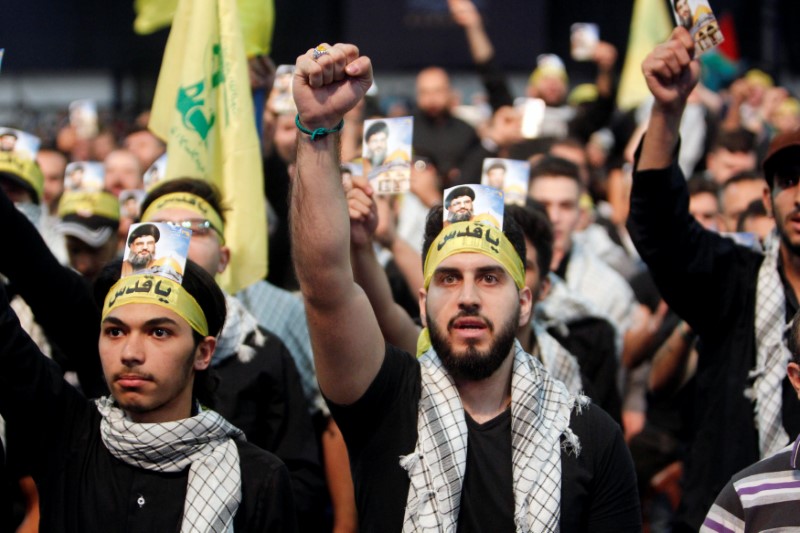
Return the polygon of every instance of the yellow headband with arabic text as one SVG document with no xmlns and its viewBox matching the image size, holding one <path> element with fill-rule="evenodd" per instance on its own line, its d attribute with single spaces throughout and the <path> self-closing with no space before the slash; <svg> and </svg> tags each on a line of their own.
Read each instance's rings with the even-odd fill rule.
<svg viewBox="0 0 800 533">
<path fill-rule="evenodd" d="M 153 201 L 142 215 L 141 222 L 151 222 L 155 213 L 166 208 L 173 207 L 185 209 L 198 214 L 208 221 L 211 226 L 219 235 L 224 244 L 224 223 L 220 214 L 205 200 L 199 196 L 186 192 L 173 192 L 160 197 Z"/>
<path fill-rule="evenodd" d="M 148 274 L 139 274 L 121 278 L 109 291 L 104 302 L 101 321 L 104 321 L 110 312 L 122 306 L 130 304 L 154 304 L 173 311 L 185 320 L 197 332 L 204 337 L 208 335 L 208 326 L 204 312 L 192 295 L 180 284 L 172 280 L 159 276 Z"/>
<path fill-rule="evenodd" d="M 120 217 L 119 201 L 112 193 L 105 191 L 65 191 L 60 200 L 58 207 L 58 216 L 62 218 L 68 215 L 75 214 L 83 217 L 100 216 L 112 220 L 118 221 Z"/>
<path fill-rule="evenodd" d="M 513 245 L 503 232 L 492 226 L 473 222 L 458 222 L 446 226 L 433 241 L 426 256 L 424 267 L 424 288 L 428 288 L 434 273 L 439 264 L 448 257 L 455 254 L 469 252 L 480 253 L 497 261 L 501 264 L 513 279 L 518 289 L 525 288 L 525 271 L 523 262 Z"/>
</svg>

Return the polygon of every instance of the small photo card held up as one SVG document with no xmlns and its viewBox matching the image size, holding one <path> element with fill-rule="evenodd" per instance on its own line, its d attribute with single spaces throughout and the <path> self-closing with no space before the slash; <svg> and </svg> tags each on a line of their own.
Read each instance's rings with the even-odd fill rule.
<svg viewBox="0 0 800 533">
<path fill-rule="evenodd" d="M 97 105 L 95 101 L 91 99 L 82 99 L 73 101 L 69 105 L 69 121 L 79 139 L 90 139 L 96 137 L 99 131 L 98 124 L 98 114 Z"/>
<path fill-rule="evenodd" d="M 144 190 L 149 191 L 157 185 L 166 177 L 167 159 L 167 154 L 164 153 L 146 170 L 143 176 Z"/>
<path fill-rule="evenodd" d="M 376 195 L 392 195 L 406 193 L 410 188 L 410 167 L 412 151 L 413 123 L 413 116 L 365 121 L 362 154 L 363 171 L 367 176 Z"/>
<path fill-rule="evenodd" d="M 599 28 L 597 24 L 593 23 L 574 23 L 571 27 L 570 41 L 571 47 L 571 56 L 576 61 L 589 61 L 593 58 L 599 39 Z"/>
<path fill-rule="evenodd" d="M 119 197 L 120 211 L 120 215 L 129 219 L 134 220 L 138 219 L 141 215 L 141 206 L 146 195 L 146 191 L 139 189 L 127 189 L 120 192 Z"/>
<path fill-rule="evenodd" d="M 0 152 L 10 153 L 19 160 L 35 160 L 38 153 L 41 142 L 40 138 L 33 135 L 17 129 L 4 127 L 0 127 Z"/>
<path fill-rule="evenodd" d="M 530 167 L 530 163 L 525 161 L 497 158 L 486 158 L 483 162 L 483 167 L 481 184 L 496 188 L 504 192 L 504 204 L 524 206 L 528 190 Z"/>
<path fill-rule="evenodd" d="M 697 56 L 722 43 L 724 39 L 719 27 L 719 23 L 713 13 L 707 0 L 671 0 L 673 13 L 677 25 L 686 28 L 690 33 L 695 43 Z"/>
<path fill-rule="evenodd" d="M 445 227 L 452 223 L 468 221 L 491 226 L 501 230 L 503 226 L 504 206 L 503 192 L 496 188 L 484 185 L 468 184 L 449 188 L 444 191 L 444 204 L 443 223 Z"/>
<path fill-rule="evenodd" d="M 126 243 L 126 247 L 121 276 L 123 277 L 136 274 L 151 274 L 164 277 L 181 284 L 186 261 L 192 230 L 183 227 L 166 223 L 159 223 L 145 222 L 131 225 Z"/>
<path fill-rule="evenodd" d="M 104 183 L 105 171 L 103 163 L 95 161 L 78 161 L 69 163 L 66 167 L 65 176 L 64 187 L 66 191 L 73 191 L 96 192 L 104 189 Z"/>
</svg>

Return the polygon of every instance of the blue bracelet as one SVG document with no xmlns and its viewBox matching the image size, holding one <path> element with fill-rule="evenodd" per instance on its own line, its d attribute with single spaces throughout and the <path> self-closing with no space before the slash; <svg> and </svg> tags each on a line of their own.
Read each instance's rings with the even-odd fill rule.
<svg viewBox="0 0 800 533">
<path fill-rule="evenodd" d="M 343 128 L 344 122 L 344 118 L 334 127 L 329 129 L 323 128 L 318 128 L 312 131 L 302 125 L 300 121 L 299 112 L 296 116 L 295 123 L 298 129 L 303 133 L 310 135 L 312 141 L 325 136 L 329 134 L 338 132 Z"/>
</svg>

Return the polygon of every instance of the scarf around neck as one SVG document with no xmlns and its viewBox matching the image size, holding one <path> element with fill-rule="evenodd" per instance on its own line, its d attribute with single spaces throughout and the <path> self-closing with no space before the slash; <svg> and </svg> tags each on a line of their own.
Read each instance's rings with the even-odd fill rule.
<svg viewBox="0 0 800 533">
<path fill-rule="evenodd" d="M 538 360 L 524 352 L 519 342 L 515 342 L 511 389 L 512 472 L 514 485 L 514 520 L 517 532 L 553 532 L 559 529 L 561 480 L 561 455 L 562 447 L 579 455 L 580 443 L 569 427 L 570 414 L 574 406 L 578 411 L 590 401 L 584 396 L 570 395 L 563 383 L 551 378 Z M 418 437 L 414 452 L 401 458 L 400 464 L 407 472 L 410 480 L 403 526 L 403 532 L 456 532 L 462 486 L 466 467 L 468 434 L 463 407 L 457 388 L 434 350 L 430 348 L 420 359 L 422 388 L 418 409 Z"/>
<path fill-rule="evenodd" d="M 789 437 L 783 427 L 782 418 L 782 384 L 791 355 L 783 339 L 783 334 L 788 326 L 786 323 L 785 296 L 778 269 L 778 260 L 780 245 L 780 239 L 776 231 L 767 236 L 765 243 L 765 257 L 759 269 L 757 281 L 755 323 L 756 353 L 756 367 L 747 375 L 753 382 L 752 388 L 746 390 L 745 395 L 755 402 L 754 408 L 755 424 L 758 431 L 760 456 L 764 458 L 784 447 L 789 441 Z"/>
<path fill-rule="evenodd" d="M 228 533 L 233 531 L 233 520 L 241 500 L 241 474 L 238 449 L 234 440 L 245 441 L 244 434 L 213 410 L 202 410 L 196 415 L 185 419 L 164 423 L 135 423 L 115 404 L 112 397 L 108 396 L 95 400 L 102 419 L 100 428 L 103 443 L 113 456 L 129 465 L 148 470 L 163 472 L 179 472 L 189 468 L 188 480 L 181 533 Z"/>
</svg>

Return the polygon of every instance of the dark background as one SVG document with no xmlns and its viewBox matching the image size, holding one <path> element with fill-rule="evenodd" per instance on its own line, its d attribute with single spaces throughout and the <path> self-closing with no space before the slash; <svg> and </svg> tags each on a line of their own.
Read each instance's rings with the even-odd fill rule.
<svg viewBox="0 0 800 533">
<path fill-rule="evenodd" d="M 468 51 L 462 31 L 448 19 L 445 0 L 398 0 L 390 3 L 365 0 L 276 0 L 276 22 L 272 55 L 276 64 L 293 63 L 296 56 L 320 42 L 350 41 L 359 45 L 363 53 L 369 54 L 379 71 L 412 72 L 431 64 L 438 64 L 454 71 L 470 69 Z M 168 30 L 147 36 L 133 34 L 133 0 L 20 0 L 5 2 L 0 15 L 0 46 L 6 49 L 2 73 L 26 73 L 38 71 L 109 70 L 116 77 L 134 76 L 141 79 L 145 86 L 157 75 Z M 501 62 L 509 71 L 530 71 L 539 53 L 552 52 L 568 59 L 569 26 L 574 22 L 595 22 L 599 24 L 602 38 L 615 44 L 624 58 L 633 0 L 482 0 L 478 2 Z M 776 75 L 779 71 L 800 73 L 800 33 L 792 27 L 800 14 L 800 3 L 795 0 L 712 0 L 712 6 L 719 18 L 725 11 L 735 15 L 740 50 L 748 66 L 761 66 Z M 586 65 L 567 63 L 568 70 L 579 75 Z"/>
</svg>

